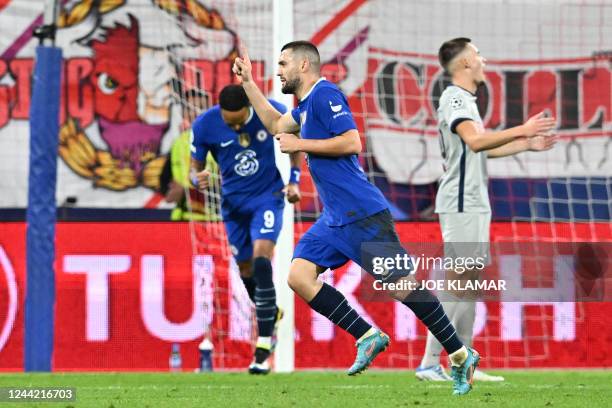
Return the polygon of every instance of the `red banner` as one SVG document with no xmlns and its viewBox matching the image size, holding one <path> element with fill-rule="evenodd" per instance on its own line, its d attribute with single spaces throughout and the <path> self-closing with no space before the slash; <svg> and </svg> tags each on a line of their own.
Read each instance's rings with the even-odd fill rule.
<svg viewBox="0 0 612 408">
<path fill-rule="evenodd" d="M 225 333 L 223 340 L 215 336 L 215 363 L 217 367 L 244 368 L 251 360 L 250 330 L 251 318 L 238 303 L 244 302 L 240 280 L 228 272 L 228 261 L 214 254 L 193 255 L 189 225 L 180 223 L 67 223 L 58 225 L 56 251 L 56 303 L 54 359 L 54 370 L 167 370 L 171 343 L 180 343 L 184 369 L 192 369 L 198 366 L 198 345 L 207 322 L 215 333 Z M 608 303 L 562 303 L 531 305 L 502 302 L 479 304 L 475 328 L 475 345 L 484 356 L 483 365 L 492 367 L 612 367 L 612 358 L 606 351 L 612 342 L 612 306 Z M 23 364 L 25 277 L 25 223 L 1 223 L 0 228 L 0 370 L 22 370 Z M 325 274 L 324 278 L 339 288 L 358 311 L 387 332 L 392 338 L 392 347 L 376 361 L 376 366 L 394 368 L 414 367 L 418 363 L 424 347 L 425 329 L 404 306 L 390 302 L 368 302 L 359 298 L 360 270 L 352 264 Z M 303 301 L 296 300 L 296 341 L 295 364 L 297 368 L 346 368 L 354 358 L 354 339 L 311 311 Z M 492 227 L 492 240 L 506 240 L 510 237 L 535 235 L 560 239 L 612 241 L 609 224 L 569 225 L 496 224 Z M 404 242 L 435 242 L 440 240 L 438 223 L 398 223 L 398 231 Z"/>
</svg>

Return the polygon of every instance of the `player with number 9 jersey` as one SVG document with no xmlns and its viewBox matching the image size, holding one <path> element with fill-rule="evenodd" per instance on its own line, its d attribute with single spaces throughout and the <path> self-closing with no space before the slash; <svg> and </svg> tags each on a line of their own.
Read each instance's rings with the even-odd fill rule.
<svg viewBox="0 0 612 408">
<path fill-rule="evenodd" d="M 267 374 L 269 370 L 268 358 L 275 345 L 274 330 L 283 313 L 276 305 L 275 290 L 272 278 L 271 260 L 276 242 L 281 231 L 285 194 L 291 203 L 300 198 L 297 186 L 299 175 L 299 158 L 291 157 L 293 165 L 289 184 L 285 187 L 275 161 L 274 140 L 252 108 L 242 87 L 238 85 L 228 85 L 220 92 L 219 103 L 197 117 L 192 126 L 192 141 L 191 145 L 193 182 L 200 188 L 207 188 L 210 174 L 204 167 L 206 157 L 209 151 L 218 164 L 221 178 L 221 211 L 232 253 L 237 262 L 243 282 L 251 300 L 255 303 L 259 335 L 256 345 L 253 363 L 248 367 L 251 374 Z M 269 100 L 273 107 L 281 113 L 287 112 L 285 106 L 275 101 Z"/>
</svg>

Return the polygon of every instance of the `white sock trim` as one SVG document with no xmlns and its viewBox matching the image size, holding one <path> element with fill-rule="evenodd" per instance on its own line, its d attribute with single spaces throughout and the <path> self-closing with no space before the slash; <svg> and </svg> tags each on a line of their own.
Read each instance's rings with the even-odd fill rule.
<svg viewBox="0 0 612 408">
<path fill-rule="evenodd" d="M 366 333 L 359 338 L 357 342 L 359 343 L 365 339 L 366 338 L 376 333 L 377 330 L 373 327 L 371 327 Z"/>
<path fill-rule="evenodd" d="M 460 349 L 449 355 L 449 359 L 450 359 L 452 365 L 457 367 L 462 365 L 464 363 L 468 356 L 468 352 L 466 347 L 462 346 Z"/>
<path fill-rule="evenodd" d="M 256 345 L 256 348 L 262 348 L 268 350 L 272 349 L 271 348 L 272 338 L 270 337 L 258 337 Z"/>
</svg>

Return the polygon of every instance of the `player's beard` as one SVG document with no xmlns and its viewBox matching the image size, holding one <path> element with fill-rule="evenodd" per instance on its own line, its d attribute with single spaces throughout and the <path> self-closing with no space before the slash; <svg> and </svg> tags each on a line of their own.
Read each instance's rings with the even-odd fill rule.
<svg viewBox="0 0 612 408">
<path fill-rule="evenodd" d="M 301 85 L 301 79 L 298 77 L 296 77 L 292 79 L 287 79 L 281 89 L 282 93 L 285 94 L 295 94 L 297 90 Z"/>
</svg>

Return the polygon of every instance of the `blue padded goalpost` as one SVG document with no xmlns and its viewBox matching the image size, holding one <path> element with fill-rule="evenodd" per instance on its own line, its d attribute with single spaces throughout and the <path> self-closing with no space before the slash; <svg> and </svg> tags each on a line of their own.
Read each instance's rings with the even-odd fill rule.
<svg viewBox="0 0 612 408">
<path fill-rule="evenodd" d="M 36 49 L 36 59 L 33 80 L 33 90 L 30 112 L 30 143 L 26 246 L 27 275 L 25 305 L 24 364 L 25 371 L 50 371 L 52 366 L 54 313 L 55 309 L 55 275 L 54 268 L 55 248 L 56 192 L 60 91 L 62 60 L 61 48 L 41 45 Z"/>
</svg>

